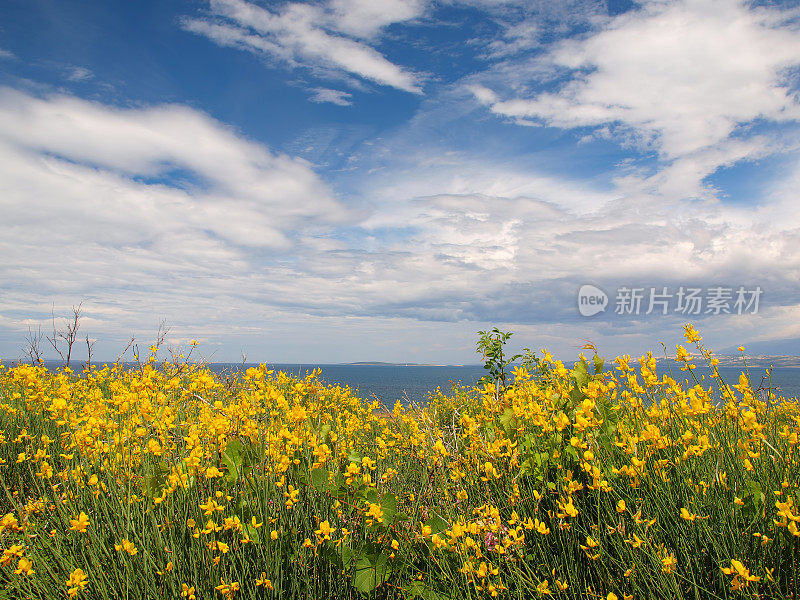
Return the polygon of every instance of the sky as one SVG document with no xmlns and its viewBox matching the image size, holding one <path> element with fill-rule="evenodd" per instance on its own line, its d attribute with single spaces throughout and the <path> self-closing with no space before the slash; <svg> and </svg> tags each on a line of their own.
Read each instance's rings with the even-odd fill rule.
<svg viewBox="0 0 800 600">
<path fill-rule="evenodd" d="M 21 357 L 28 334 L 62 327 L 73 306 L 81 304 L 81 337 L 88 336 L 97 359 L 115 358 L 132 338 L 147 347 L 163 321 L 169 328 L 167 343 L 177 349 L 198 341 L 197 356 L 213 361 L 324 362 L 365 361 L 476 364 L 476 332 L 496 326 L 515 333 L 509 349 L 544 348 L 567 360 L 589 341 L 604 355 L 672 352 L 690 321 L 712 349 L 731 353 L 742 343 L 753 354 L 800 354 L 800 3 L 723 0 L 321 0 L 317 1 L 177 0 L 3 0 L 0 39 L 0 358 Z"/>
</svg>

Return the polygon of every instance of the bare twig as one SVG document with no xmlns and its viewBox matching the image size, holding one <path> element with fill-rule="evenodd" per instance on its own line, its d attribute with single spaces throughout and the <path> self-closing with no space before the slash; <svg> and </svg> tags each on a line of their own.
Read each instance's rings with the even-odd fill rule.
<svg viewBox="0 0 800 600">
<path fill-rule="evenodd" d="M 87 361 L 84 368 L 86 370 L 90 369 L 91 365 L 93 352 L 93 348 L 97 340 L 91 341 L 87 333 L 85 340 L 87 347 Z"/>
<path fill-rule="evenodd" d="M 167 324 L 166 320 L 162 320 L 159 325 L 157 332 L 156 340 L 154 346 L 158 349 L 162 346 L 165 340 L 171 329 Z"/>
<path fill-rule="evenodd" d="M 125 348 L 117 357 L 116 361 L 117 365 L 121 360 L 123 356 L 124 356 L 134 343 L 135 342 L 135 338 L 136 337 L 132 336 Z"/>
<path fill-rule="evenodd" d="M 80 326 L 81 311 L 82 301 L 77 307 L 73 306 L 73 318 L 65 323 L 65 329 L 57 330 L 55 322 L 54 309 L 51 311 L 53 330 L 52 337 L 47 338 L 51 345 L 61 358 L 64 367 L 69 369 L 72 351 L 77 338 L 77 333 Z M 60 345 L 60 341 L 64 342 L 66 348 L 62 351 Z"/>
<path fill-rule="evenodd" d="M 42 354 L 41 344 L 43 337 L 41 326 L 38 326 L 37 331 L 33 332 L 29 326 L 27 337 L 25 339 L 26 344 L 25 351 L 30 358 L 33 364 L 37 365 L 41 365 L 43 361 Z"/>
</svg>

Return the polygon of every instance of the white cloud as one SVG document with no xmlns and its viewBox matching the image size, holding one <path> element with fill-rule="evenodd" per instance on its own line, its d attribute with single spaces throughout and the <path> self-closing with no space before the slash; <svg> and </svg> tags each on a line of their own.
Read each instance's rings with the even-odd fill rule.
<svg viewBox="0 0 800 600">
<path fill-rule="evenodd" d="M 544 63 L 571 75 L 569 81 L 558 90 L 492 102 L 491 110 L 500 115 L 565 128 L 616 125 L 633 130 L 640 144 L 656 148 L 665 159 L 673 159 L 699 152 L 726 141 L 740 125 L 759 119 L 783 121 L 800 119 L 800 108 L 795 93 L 782 78 L 787 69 L 800 65 L 800 32 L 795 21 L 782 19 L 782 13 L 768 8 L 751 8 L 742 2 L 731 0 L 682 0 L 674 2 L 648 1 L 641 8 L 616 17 L 603 28 L 584 37 L 560 42 L 545 55 Z"/>
<path fill-rule="evenodd" d="M 12 52 L 11 51 L 0 48 L 0 59 L 15 59 L 16 55 Z"/>
<path fill-rule="evenodd" d="M 331 19 L 333 28 L 342 33 L 363 38 L 371 38 L 377 35 L 384 28 L 395 23 L 407 22 L 419 17 L 426 11 L 427 0 L 329 0 L 329 9 L 332 14 Z"/>
<path fill-rule="evenodd" d="M 111 187 L 122 185 L 164 196 L 156 205 L 184 212 L 196 227 L 206 229 L 239 245 L 260 246 L 281 246 L 291 243 L 283 232 L 310 218 L 326 221 L 341 219 L 347 214 L 305 161 L 271 153 L 261 145 L 247 140 L 200 112 L 179 105 L 169 105 L 143 109 L 116 109 L 66 96 L 39 99 L 6 89 L 0 95 L 0 139 L 13 148 L 16 154 L 36 157 L 36 168 L 70 179 L 78 184 L 93 178 L 92 186 L 106 181 Z M 175 172 L 184 182 L 181 189 L 163 182 Z M 142 178 L 153 181 L 150 185 L 141 183 Z"/>
<path fill-rule="evenodd" d="M 245 139 L 200 112 L 176 105 L 124 110 L 60 95 L 38 98 L 3 88 L 0 92 L 0 151 L 5 159 L 0 164 L 0 246 L 0 281 L 4 281 L 0 296 L 4 314 L 20 314 L 19 328 L 25 330 L 22 320 L 50 313 L 49 304 L 85 300 L 89 316 L 97 320 L 99 332 L 139 330 L 166 315 L 179 322 L 207 322 L 210 329 L 238 305 L 248 306 L 248 319 L 264 311 L 263 304 L 279 305 L 289 300 L 268 295 L 277 288 L 259 266 L 267 259 L 280 263 L 307 237 L 351 217 L 305 161 L 273 153 L 261 145 Z"/>
<path fill-rule="evenodd" d="M 84 67 L 75 66 L 67 69 L 67 79 L 71 81 L 86 81 L 93 78 L 95 76 L 91 70 Z"/>
<path fill-rule="evenodd" d="M 5 89 L 0 95 L 0 180 L 1 327 L 24 333 L 31 318 L 48 317 L 52 300 L 62 305 L 84 299 L 95 337 L 147 329 L 166 317 L 182 337 L 200 337 L 268 349 L 275 358 L 307 360 L 312 346 L 324 360 L 409 360 L 410 346 L 364 356 L 336 346 L 337 332 L 348 331 L 351 348 L 362 347 L 376 336 L 419 341 L 415 356 L 437 361 L 432 349 L 447 352 L 439 338 L 448 331 L 469 345 L 483 323 L 504 324 L 528 335 L 527 345 L 547 345 L 571 355 L 578 340 L 618 339 L 608 352 L 652 348 L 654 335 L 679 330 L 678 318 L 641 324 L 577 320 L 574 295 L 580 283 L 592 282 L 610 289 L 618 285 L 761 284 L 773 308 L 764 313 L 764 331 L 777 332 L 795 313 L 792 293 L 800 279 L 800 207 L 796 202 L 798 166 L 756 206 L 721 204 L 712 192 L 688 204 L 680 200 L 714 164 L 729 164 L 762 151 L 757 139 L 705 150 L 694 163 L 674 161 L 670 173 L 619 177 L 610 189 L 548 175 L 515 160 L 515 166 L 464 152 L 444 153 L 433 146 L 403 156 L 373 176 L 358 173 L 360 195 L 369 208 L 357 216 L 342 206 L 306 162 L 272 152 L 200 112 L 179 105 L 124 110 L 61 95 L 38 98 Z M 717 343 L 741 343 L 731 328 L 714 328 Z M 404 143 L 384 139 L 389 155 Z M 664 181 L 683 186 L 666 195 Z M 281 334 L 293 341 L 282 346 Z"/>
<path fill-rule="evenodd" d="M 332 103 L 341 106 L 349 106 L 353 104 L 351 100 L 352 94 L 343 91 L 326 88 L 314 88 L 311 90 L 313 94 L 310 99 L 312 102 L 321 103 Z"/>
<path fill-rule="evenodd" d="M 211 0 L 212 18 L 186 18 L 183 25 L 187 30 L 206 36 L 220 45 L 237 47 L 284 61 L 291 66 L 300 65 L 349 73 L 373 82 L 413 93 L 422 93 L 420 76 L 389 61 L 375 49 L 363 42 L 348 36 L 373 37 L 384 27 L 394 22 L 407 20 L 421 13 L 423 6 L 421 2 L 391 2 L 367 3 L 355 0 L 334 2 L 328 7 L 299 3 L 287 3 L 274 12 L 243 0 Z"/>
</svg>

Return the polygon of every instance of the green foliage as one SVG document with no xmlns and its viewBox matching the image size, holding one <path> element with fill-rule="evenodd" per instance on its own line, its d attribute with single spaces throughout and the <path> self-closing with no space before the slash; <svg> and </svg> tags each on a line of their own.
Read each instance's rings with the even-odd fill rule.
<svg viewBox="0 0 800 600">
<path fill-rule="evenodd" d="M 494 387 L 498 397 L 502 395 L 508 384 L 507 367 L 523 355 L 516 354 L 509 357 L 504 354 L 504 347 L 514 333 L 508 332 L 502 332 L 496 326 L 491 331 L 478 331 L 479 337 L 476 347 L 476 351 L 481 354 L 484 368 L 490 372 L 480 380 L 480 384 L 488 383 Z"/>
</svg>

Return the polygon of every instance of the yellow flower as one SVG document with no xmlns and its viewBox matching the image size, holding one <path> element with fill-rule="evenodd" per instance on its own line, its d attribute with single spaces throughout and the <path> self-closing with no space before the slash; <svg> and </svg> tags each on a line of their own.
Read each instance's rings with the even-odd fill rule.
<svg viewBox="0 0 800 600">
<path fill-rule="evenodd" d="M 449 456 L 449 452 L 446 449 L 441 440 L 440 438 L 436 443 L 433 448 L 439 455 L 444 456 Z"/>
<path fill-rule="evenodd" d="M 760 577 L 751 576 L 749 571 L 739 560 L 731 559 L 731 568 L 722 568 L 721 570 L 726 574 L 731 574 L 738 575 L 751 581 L 756 581 L 760 580 Z"/>
<path fill-rule="evenodd" d="M 336 529 L 332 528 L 331 527 L 328 520 L 320 522 L 319 529 L 314 532 L 319 537 L 320 541 L 326 540 L 330 540 L 331 535 L 336 532 Z"/>
<path fill-rule="evenodd" d="M 692 324 L 688 324 L 684 326 L 685 333 L 684 334 L 685 339 L 690 343 L 694 343 L 702 340 L 703 339 L 694 328 Z"/>
<path fill-rule="evenodd" d="M 269 532 L 269 537 L 274 540 L 277 540 L 278 538 L 278 532 L 273 529 L 273 530 Z"/>
<path fill-rule="evenodd" d="M 76 597 L 78 592 L 83 590 L 88 583 L 88 578 L 81 568 L 76 568 L 70 575 L 68 580 L 65 582 L 68 588 L 68 595 L 72 598 Z"/>
<path fill-rule="evenodd" d="M 121 544 L 114 544 L 115 551 L 123 551 L 127 553 L 132 556 L 138 553 L 138 551 L 134 544 L 126 538 L 122 540 Z"/>
<path fill-rule="evenodd" d="M 226 506 L 222 505 L 219 505 L 216 501 L 209 497 L 205 504 L 200 504 L 199 506 L 204 512 L 205 516 L 212 515 L 216 511 L 222 512 Z"/>
<path fill-rule="evenodd" d="M 595 548 L 600 545 L 599 544 L 598 542 L 594 540 L 591 536 L 587 536 L 586 541 L 587 546 L 585 546 L 581 545 L 581 548 L 585 550 L 589 548 Z"/>
<path fill-rule="evenodd" d="M 633 539 L 625 540 L 625 542 L 629 544 L 634 548 L 639 548 L 642 544 L 644 540 L 640 539 L 635 533 L 632 536 Z"/>
<path fill-rule="evenodd" d="M 266 572 L 262 572 L 259 578 L 257 578 L 255 582 L 256 586 L 264 586 L 265 589 L 272 590 L 274 589 L 270 579 L 267 579 Z"/>
<path fill-rule="evenodd" d="M 7 530 L 13 532 L 17 532 L 21 531 L 18 525 L 18 522 L 16 518 L 13 513 L 7 513 L 0 521 L 0 534 Z"/>
<path fill-rule="evenodd" d="M 3 550 L 2 558 L 0 558 L 0 564 L 4 566 L 8 566 L 12 562 L 14 558 L 21 558 L 25 546 L 16 544 L 8 548 Z"/>
<path fill-rule="evenodd" d="M 82 532 L 86 532 L 87 527 L 91 523 L 89 519 L 85 512 L 81 512 L 76 519 L 70 519 L 70 530 L 75 531 Z"/>
<path fill-rule="evenodd" d="M 617 503 L 616 510 L 618 513 L 622 513 L 626 511 L 626 504 L 624 500 L 621 500 Z"/>
<path fill-rule="evenodd" d="M 28 558 L 24 557 L 20 557 L 18 562 L 17 569 L 13 570 L 15 574 L 33 575 L 35 572 L 32 567 L 32 562 Z"/>
<path fill-rule="evenodd" d="M 181 597 L 187 598 L 187 600 L 196 600 L 195 589 L 192 585 L 191 587 L 184 583 L 182 587 Z"/>
<path fill-rule="evenodd" d="M 231 598 L 235 592 L 239 590 L 239 582 L 232 582 L 229 584 L 225 583 L 224 579 L 221 579 L 221 584 L 214 588 L 222 594 Z"/>
<path fill-rule="evenodd" d="M 664 550 L 664 555 L 661 560 L 662 564 L 662 573 L 669 574 L 673 572 L 677 564 L 677 560 L 674 555 L 671 554 Z"/>
<path fill-rule="evenodd" d="M 552 593 L 549 589 L 549 584 L 548 580 L 544 580 L 536 586 L 536 591 L 540 596 L 547 595 L 552 595 Z"/>
<path fill-rule="evenodd" d="M 366 515 L 367 516 L 373 518 L 376 522 L 381 523 L 383 522 L 383 512 L 380 504 L 369 503 L 368 509 Z"/>
</svg>

